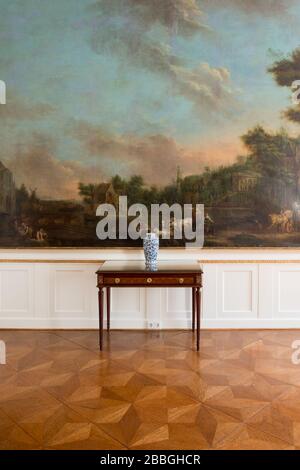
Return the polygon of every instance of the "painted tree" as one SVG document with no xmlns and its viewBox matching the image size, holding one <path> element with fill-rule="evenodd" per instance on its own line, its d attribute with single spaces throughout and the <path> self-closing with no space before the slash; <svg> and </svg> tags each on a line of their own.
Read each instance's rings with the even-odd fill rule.
<svg viewBox="0 0 300 470">
<path fill-rule="evenodd" d="M 91 211 L 94 211 L 95 207 L 96 207 L 98 202 L 97 199 L 97 184 L 89 184 L 79 183 L 78 187 L 80 196 L 82 196 L 84 203 L 88 206 Z"/>
<path fill-rule="evenodd" d="M 282 87 L 286 87 L 291 88 L 294 82 L 300 80 L 300 48 L 297 48 L 291 53 L 289 57 L 276 61 L 268 70 L 272 75 L 278 85 Z M 293 122 L 300 123 L 300 103 L 293 106 L 288 108 L 284 112 L 285 117 L 289 120 Z"/>
</svg>

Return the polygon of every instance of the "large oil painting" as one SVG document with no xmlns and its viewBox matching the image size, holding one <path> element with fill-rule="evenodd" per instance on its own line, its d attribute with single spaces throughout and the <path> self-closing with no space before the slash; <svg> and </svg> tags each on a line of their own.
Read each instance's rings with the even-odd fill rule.
<svg viewBox="0 0 300 470">
<path fill-rule="evenodd" d="M 109 203 L 117 206 L 119 195 L 127 195 L 129 204 L 140 202 L 148 207 L 154 203 L 205 204 L 205 247 L 300 247 L 300 94 L 298 90 L 300 86 L 300 2 L 292 0 L 0 0 L 0 81 L 7 86 L 0 107 L 0 247 L 96 247 L 136 245 L 141 241 L 100 241 L 96 234 L 98 204 Z M 170 240 L 169 246 L 180 242 Z"/>
</svg>

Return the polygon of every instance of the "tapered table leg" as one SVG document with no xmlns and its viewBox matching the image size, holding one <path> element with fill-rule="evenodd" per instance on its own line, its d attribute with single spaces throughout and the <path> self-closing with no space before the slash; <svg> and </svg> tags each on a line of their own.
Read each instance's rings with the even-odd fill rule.
<svg viewBox="0 0 300 470">
<path fill-rule="evenodd" d="M 104 288 L 100 287 L 98 293 L 99 311 L 99 344 L 100 350 L 102 350 L 103 344 L 103 289 Z"/>
<path fill-rule="evenodd" d="M 110 329 L 110 306 L 111 292 L 110 287 L 108 287 L 106 288 L 107 300 L 107 331 L 111 330 Z"/>
<path fill-rule="evenodd" d="M 192 331 L 196 330 L 195 329 L 195 302 L 196 304 L 195 299 L 195 289 L 196 288 L 192 287 Z"/>
<path fill-rule="evenodd" d="M 199 351 L 200 341 L 200 326 L 201 308 L 201 292 L 199 287 L 197 287 L 196 290 L 196 302 L 197 320 L 197 351 Z"/>
</svg>

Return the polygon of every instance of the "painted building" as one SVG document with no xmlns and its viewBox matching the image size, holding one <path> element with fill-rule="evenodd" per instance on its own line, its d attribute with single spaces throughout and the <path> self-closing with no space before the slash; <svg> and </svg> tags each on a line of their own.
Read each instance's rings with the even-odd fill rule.
<svg viewBox="0 0 300 470">
<path fill-rule="evenodd" d="M 15 210 L 16 200 L 16 195 L 15 186 L 12 173 L 0 162 L 0 214 L 10 215 L 14 214 Z"/>
<path fill-rule="evenodd" d="M 233 191 L 238 192 L 248 192 L 253 189 L 256 185 L 258 181 L 260 175 L 257 173 L 252 171 L 246 170 L 248 171 L 243 171 L 234 173 L 232 177 L 232 181 Z"/>
</svg>

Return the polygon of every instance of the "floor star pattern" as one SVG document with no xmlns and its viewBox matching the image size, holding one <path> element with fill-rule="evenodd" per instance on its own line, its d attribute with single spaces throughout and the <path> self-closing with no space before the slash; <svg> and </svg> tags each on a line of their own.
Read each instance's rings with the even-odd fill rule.
<svg viewBox="0 0 300 470">
<path fill-rule="evenodd" d="M 105 337 L 104 351 L 99 352 L 97 331 L 23 331 L 1 330 L 0 337 L 6 342 L 7 364 L 0 366 L 0 449 L 162 449 L 300 449 L 300 367 L 291 363 L 292 342 L 300 337 L 300 331 L 294 330 L 205 330 L 201 332 L 200 353 L 195 352 L 195 339 L 191 331 L 113 331 Z"/>
</svg>

